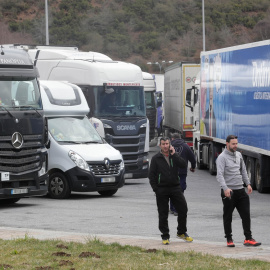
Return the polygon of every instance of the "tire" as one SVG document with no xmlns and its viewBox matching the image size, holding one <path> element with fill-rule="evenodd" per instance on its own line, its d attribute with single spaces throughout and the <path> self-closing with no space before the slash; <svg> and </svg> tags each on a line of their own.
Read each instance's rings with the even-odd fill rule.
<svg viewBox="0 0 270 270">
<path fill-rule="evenodd" d="M 194 152 L 196 159 L 197 168 L 200 170 L 204 169 L 204 166 L 200 163 L 199 150 L 197 147 L 197 143 L 195 143 L 194 148 Z"/>
<path fill-rule="evenodd" d="M 255 182 L 256 188 L 260 194 L 261 193 L 268 192 L 268 189 L 265 188 L 264 189 L 263 184 L 261 176 L 261 167 L 260 160 L 256 159 L 255 166 Z"/>
<path fill-rule="evenodd" d="M 66 177 L 63 173 L 59 172 L 54 172 L 56 173 L 52 173 L 49 177 L 49 181 L 48 192 L 50 197 L 54 199 L 65 199 L 69 197 L 71 193 L 70 186 Z"/>
<path fill-rule="evenodd" d="M 254 164 L 254 159 L 250 157 L 247 157 L 246 162 L 246 168 L 250 183 L 252 188 L 255 189 L 256 189 L 255 181 Z"/>
<path fill-rule="evenodd" d="M 214 157 L 215 153 L 214 150 L 215 152 L 214 148 L 215 149 L 213 144 L 210 144 L 208 156 L 209 172 L 211 175 L 215 175 L 216 173 L 216 168 L 214 162 Z"/>
<path fill-rule="evenodd" d="M 21 199 L 19 198 L 12 198 L 8 199 L 2 199 L 0 200 L 0 204 L 4 205 L 8 204 L 12 204 L 17 202 Z"/>
<path fill-rule="evenodd" d="M 98 192 L 101 196 L 108 197 L 112 196 L 116 193 L 118 189 L 113 189 L 115 190 L 108 190 L 98 191 Z"/>
</svg>

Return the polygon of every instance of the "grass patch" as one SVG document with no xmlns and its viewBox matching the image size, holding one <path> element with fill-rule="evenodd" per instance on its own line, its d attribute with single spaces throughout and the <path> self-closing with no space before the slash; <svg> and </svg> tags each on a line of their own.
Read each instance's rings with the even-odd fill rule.
<svg viewBox="0 0 270 270">
<path fill-rule="evenodd" d="M 90 240 L 85 244 L 74 242 L 66 242 L 55 240 L 49 240 L 43 241 L 26 237 L 24 239 L 8 240 L 0 240 L 1 251 L 0 254 L 0 270 L 9 269 L 27 270 L 30 269 L 40 270 L 75 269 L 79 270 L 102 269 L 143 269 L 147 270 L 152 269 L 208 269 L 206 270 L 217 269 L 268 269 L 270 268 L 270 263 L 257 260 L 246 260 L 228 259 L 221 257 L 209 255 L 205 255 L 191 251 L 179 253 L 162 250 L 156 250 L 154 249 L 148 250 L 137 247 L 119 245 L 118 243 L 106 244 L 97 239 Z"/>
</svg>

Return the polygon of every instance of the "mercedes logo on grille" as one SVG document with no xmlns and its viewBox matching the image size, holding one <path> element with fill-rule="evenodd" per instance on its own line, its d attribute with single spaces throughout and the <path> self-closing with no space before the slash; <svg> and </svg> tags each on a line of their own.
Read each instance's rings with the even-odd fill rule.
<svg viewBox="0 0 270 270">
<path fill-rule="evenodd" d="M 18 132 L 16 132 L 12 135 L 11 142 L 14 148 L 18 149 L 22 147 L 23 143 L 23 136 Z"/>
<path fill-rule="evenodd" d="M 109 170 L 110 166 L 110 162 L 109 159 L 105 158 L 104 161 L 106 169 Z"/>
</svg>

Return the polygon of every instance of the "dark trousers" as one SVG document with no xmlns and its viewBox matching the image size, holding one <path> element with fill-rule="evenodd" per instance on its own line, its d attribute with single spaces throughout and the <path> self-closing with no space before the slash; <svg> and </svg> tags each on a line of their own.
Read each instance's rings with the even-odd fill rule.
<svg viewBox="0 0 270 270">
<path fill-rule="evenodd" d="M 184 234 L 187 230 L 186 224 L 187 222 L 187 204 L 181 188 L 180 185 L 179 186 L 169 187 L 159 187 L 157 191 L 156 192 L 156 199 L 158 211 L 159 219 L 159 230 L 161 231 L 162 235 L 161 234 L 162 239 L 168 239 L 170 238 L 168 222 L 168 218 L 169 200 L 171 200 L 176 209 L 178 213 L 178 222 L 177 233 L 180 234 Z"/>
<path fill-rule="evenodd" d="M 221 194 L 223 205 L 223 220 L 225 236 L 227 238 L 231 238 L 232 236 L 232 215 L 235 208 L 236 208 L 242 220 L 242 223 L 244 234 L 247 240 L 252 238 L 251 229 L 250 208 L 250 202 L 249 197 L 244 188 L 243 189 L 237 190 L 233 190 L 233 195 L 232 193 L 231 199 L 227 198 L 225 198 L 223 190 L 221 190 Z"/>
<path fill-rule="evenodd" d="M 184 194 L 184 190 L 186 190 L 186 180 L 187 174 L 179 174 L 180 180 L 180 185 L 182 189 L 182 190 Z M 171 200 L 170 201 L 170 210 L 174 212 L 177 212 Z"/>
</svg>

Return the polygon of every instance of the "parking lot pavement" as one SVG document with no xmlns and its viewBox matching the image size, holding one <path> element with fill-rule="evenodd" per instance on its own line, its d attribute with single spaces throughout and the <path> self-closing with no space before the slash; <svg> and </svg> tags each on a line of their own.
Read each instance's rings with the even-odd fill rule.
<svg viewBox="0 0 270 270">
<path fill-rule="evenodd" d="M 41 240 L 59 240 L 69 242 L 80 242 L 84 243 L 93 239 L 98 239 L 108 244 L 117 242 L 122 245 L 138 246 L 147 249 L 163 249 L 175 252 L 193 251 L 208 254 L 225 257 L 225 258 L 246 259 L 255 259 L 270 262 L 270 248 L 262 246 L 254 247 L 247 247 L 243 246 L 243 243 L 236 243 L 236 248 L 227 248 L 225 242 L 217 242 L 197 241 L 195 240 L 191 243 L 187 243 L 181 240 L 171 237 L 170 244 L 165 246 L 161 244 L 161 238 L 156 238 L 136 237 L 121 235 L 94 235 L 82 233 L 78 233 L 46 230 L 41 230 L 22 228 L 0 227 L 0 238 L 6 240 L 11 240 L 21 238 L 30 237 Z"/>
</svg>

